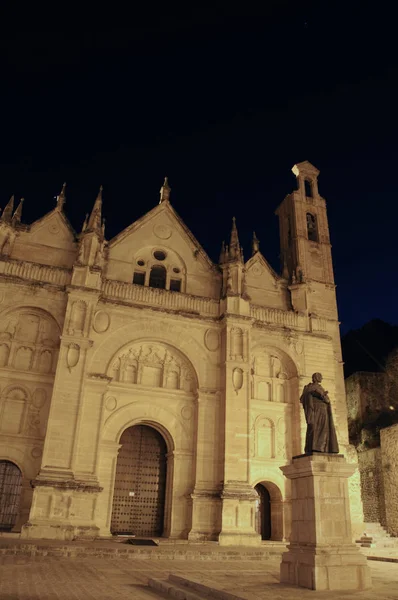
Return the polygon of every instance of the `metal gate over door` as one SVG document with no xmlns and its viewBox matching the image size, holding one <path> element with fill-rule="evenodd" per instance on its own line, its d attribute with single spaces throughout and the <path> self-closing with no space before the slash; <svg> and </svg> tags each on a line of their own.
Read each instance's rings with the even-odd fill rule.
<svg viewBox="0 0 398 600">
<path fill-rule="evenodd" d="M 161 536 L 163 532 L 166 476 L 166 457 L 167 449 L 163 437 L 153 428 L 143 425 L 138 425 L 129 428 L 122 435 L 120 441 L 121 446 L 118 456 L 116 470 L 111 526 L 111 532 L 121 534 L 132 534 L 143 537 Z"/>
<path fill-rule="evenodd" d="M 11 530 L 15 524 L 18 516 L 21 492 L 22 488 L 22 475 L 20 469 L 12 462 L 4 460 L 0 460 L 0 530 Z"/>
</svg>

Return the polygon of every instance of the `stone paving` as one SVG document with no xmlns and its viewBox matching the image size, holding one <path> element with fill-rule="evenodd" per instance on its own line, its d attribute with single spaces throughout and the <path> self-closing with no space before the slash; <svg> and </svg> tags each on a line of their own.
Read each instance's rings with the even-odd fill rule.
<svg viewBox="0 0 398 600">
<path fill-rule="evenodd" d="M 102 558 L 80 559 L 63 558 L 3 556 L 0 561 L 0 600 L 153 600 L 161 598 L 146 586 L 149 577 L 167 578 L 170 573 L 179 574 L 219 589 L 227 590 L 247 600 L 296 600 L 300 598 L 316 600 L 329 598 L 345 600 L 351 598 L 358 600 L 398 600 L 398 564 L 370 561 L 374 587 L 367 592 L 345 593 L 316 592 L 280 585 L 278 581 L 279 569 L 279 561 L 271 561 L 267 563 L 255 561 L 231 564 L 223 562 L 153 561 L 115 559 L 108 562 Z"/>
</svg>

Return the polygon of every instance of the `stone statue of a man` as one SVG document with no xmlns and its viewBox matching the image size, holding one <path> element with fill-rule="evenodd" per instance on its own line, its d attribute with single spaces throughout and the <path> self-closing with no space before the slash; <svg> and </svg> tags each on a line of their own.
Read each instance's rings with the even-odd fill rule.
<svg viewBox="0 0 398 600">
<path fill-rule="evenodd" d="M 312 383 L 307 384 L 304 388 L 300 400 L 304 409 L 307 426 L 305 449 L 305 454 L 311 454 L 315 452 L 330 453 L 338 453 L 339 449 L 336 435 L 328 392 L 321 386 L 322 376 L 319 372 L 312 375 Z"/>
</svg>

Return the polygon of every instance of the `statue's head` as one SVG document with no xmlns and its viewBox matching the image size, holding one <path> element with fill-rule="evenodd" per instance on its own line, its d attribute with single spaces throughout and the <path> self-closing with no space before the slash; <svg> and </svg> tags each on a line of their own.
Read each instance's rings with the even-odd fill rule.
<svg viewBox="0 0 398 600">
<path fill-rule="evenodd" d="M 321 383 L 323 378 L 321 373 L 315 373 L 312 375 L 312 379 L 313 383 Z"/>
</svg>

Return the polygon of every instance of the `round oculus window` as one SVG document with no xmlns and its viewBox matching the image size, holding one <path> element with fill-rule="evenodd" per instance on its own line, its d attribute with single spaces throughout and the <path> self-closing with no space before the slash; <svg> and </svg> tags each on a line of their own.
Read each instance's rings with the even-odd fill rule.
<svg viewBox="0 0 398 600">
<path fill-rule="evenodd" d="M 178 267 L 174 267 L 173 270 L 174 273 L 180 273 L 180 269 Z"/>
<path fill-rule="evenodd" d="M 159 261 L 164 261 L 166 258 L 166 253 L 162 251 L 158 250 L 153 253 L 154 258 Z"/>
<path fill-rule="evenodd" d="M 137 260 L 137 265 L 142 266 L 146 265 L 145 264 L 145 261 L 141 259 Z"/>
</svg>

